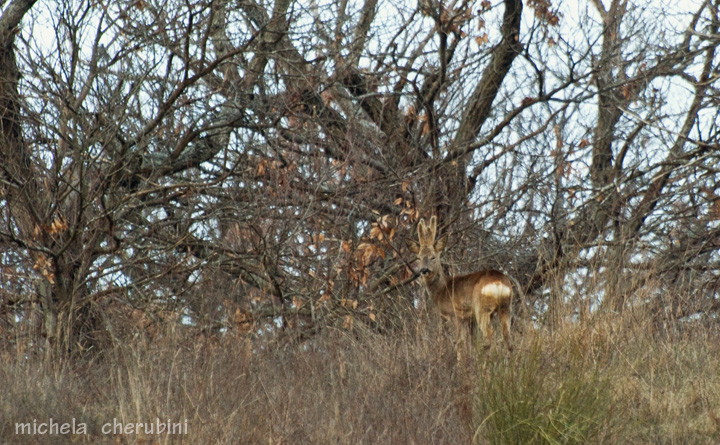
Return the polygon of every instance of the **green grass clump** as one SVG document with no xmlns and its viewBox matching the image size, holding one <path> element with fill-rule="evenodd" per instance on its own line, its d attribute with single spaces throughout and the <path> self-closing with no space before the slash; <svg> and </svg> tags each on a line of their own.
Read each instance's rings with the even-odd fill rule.
<svg viewBox="0 0 720 445">
<path fill-rule="evenodd" d="M 505 444 L 582 444 L 607 442 L 617 424 L 613 408 L 612 380 L 595 367 L 589 367 L 582 358 L 553 356 L 542 352 L 538 344 L 532 346 L 523 354 L 516 354 L 511 357 L 490 355 L 480 362 L 476 411 L 479 421 L 475 437 L 478 443 Z"/>
</svg>

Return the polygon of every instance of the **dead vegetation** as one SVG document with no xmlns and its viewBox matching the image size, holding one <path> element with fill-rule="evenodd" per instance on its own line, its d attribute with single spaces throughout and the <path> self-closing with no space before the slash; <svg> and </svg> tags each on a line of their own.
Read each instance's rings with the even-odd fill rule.
<svg viewBox="0 0 720 445">
<path fill-rule="evenodd" d="M 712 444 L 720 440 L 720 377 L 720 328 L 700 323 L 677 323 L 662 329 L 651 329 L 640 314 L 597 314 L 585 323 L 568 323 L 553 329 L 524 327 L 513 355 L 498 345 L 460 364 L 455 359 L 451 332 L 436 320 L 412 321 L 394 335 L 382 335 L 357 326 L 352 330 L 329 330 L 306 343 L 280 346 L 279 342 L 256 343 L 252 353 L 244 340 L 230 336 L 215 339 L 191 334 L 188 328 L 177 329 L 153 342 L 141 335 L 91 360 L 51 364 L 24 354 L 5 350 L 0 370 L 4 394 L 0 407 L 0 437 L 15 443 L 268 443 L 277 444 L 356 443 L 472 443 L 485 444 L 524 443 L 675 443 Z M 105 435 L 101 427 L 107 422 L 153 422 L 156 418 L 188 421 L 187 435 Z M 87 434 L 15 436 L 14 423 L 50 420 L 87 424 Z"/>
</svg>

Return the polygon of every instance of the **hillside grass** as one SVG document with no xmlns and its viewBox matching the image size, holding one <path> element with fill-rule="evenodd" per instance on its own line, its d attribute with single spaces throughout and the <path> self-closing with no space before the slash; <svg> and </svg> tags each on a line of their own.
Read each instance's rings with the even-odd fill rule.
<svg viewBox="0 0 720 445">
<path fill-rule="evenodd" d="M 584 444 L 720 444 L 720 330 L 716 324 L 680 323 L 661 327 L 636 315 L 596 315 L 583 323 L 569 323 L 551 330 L 516 322 L 515 352 L 506 353 L 499 338 L 489 351 L 478 350 L 476 356 L 457 363 L 451 332 L 438 321 L 408 322 L 406 329 L 391 336 L 363 330 L 329 330 L 311 342 L 292 346 L 267 343 L 251 348 L 245 339 L 192 336 L 177 329 L 152 342 L 141 336 L 89 361 L 49 364 L 24 354 L 4 351 L 0 365 L 0 384 L 4 392 L 0 404 L 0 437 L 4 443 L 60 444 L 64 443 L 373 444 Z M 106 422 L 152 422 L 156 419 L 187 422 L 188 430 L 184 435 L 102 434 Z M 88 433 L 81 435 L 15 435 L 16 422 L 46 422 L 51 418 L 56 422 L 85 423 Z"/>
</svg>

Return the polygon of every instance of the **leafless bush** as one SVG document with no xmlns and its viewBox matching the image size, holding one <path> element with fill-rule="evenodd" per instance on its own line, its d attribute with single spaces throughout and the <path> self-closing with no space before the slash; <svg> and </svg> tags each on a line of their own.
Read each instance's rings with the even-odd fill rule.
<svg viewBox="0 0 720 445">
<path fill-rule="evenodd" d="M 417 6 L 390 2 L 260 3 L 147 1 L 45 2 L 11 0 L 0 16 L 0 110 L 2 122 L 0 181 L 0 327 L 10 347 L 52 356 L 105 350 L 126 334 L 114 331 L 108 311 L 144 319 L 139 330 L 165 319 L 216 334 L 237 328 L 301 342 L 328 329 L 358 324 L 388 333 L 416 315 L 412 268 L 402 242 L 419 218 L 437 215 L 450 235 L 449 267 L 465 273 L 481 263 L 501 268 L 515 277 L 528 302 L 515 308 L 519 316 L 551 324 L 599 310 L 620 312 L 643 304 L 658 322 L 717 318 L 718 178 L 718 3 L 712 1 L 666 9 L 654 4 L 586 2 L 576 8 L 549 2 L 422 2 Z M 659 282 L 667 291 L 645 292 Z"/>
</svg>

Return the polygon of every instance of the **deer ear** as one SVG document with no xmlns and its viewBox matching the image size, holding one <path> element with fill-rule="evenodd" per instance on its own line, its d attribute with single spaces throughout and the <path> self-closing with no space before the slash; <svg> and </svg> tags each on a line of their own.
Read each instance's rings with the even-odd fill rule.
<svg viewBox="0 0 720 445">
<path fill-rule="evenodd" d="M 439 252 L 443 251 L 447 244 L 448 239 L 448 235 L 446 234 L 436 241 L 435 240 L 434 246 L 435 252 Z"/>
<path fill-rule="evenodd" d="M 418 254 L 420 249 L 420 247 L 418 243 L 413 240 L 409 239 L 405 239 L 405 242 L 408 249 L 412 252 L 416 254 Z"/>
</svg>

